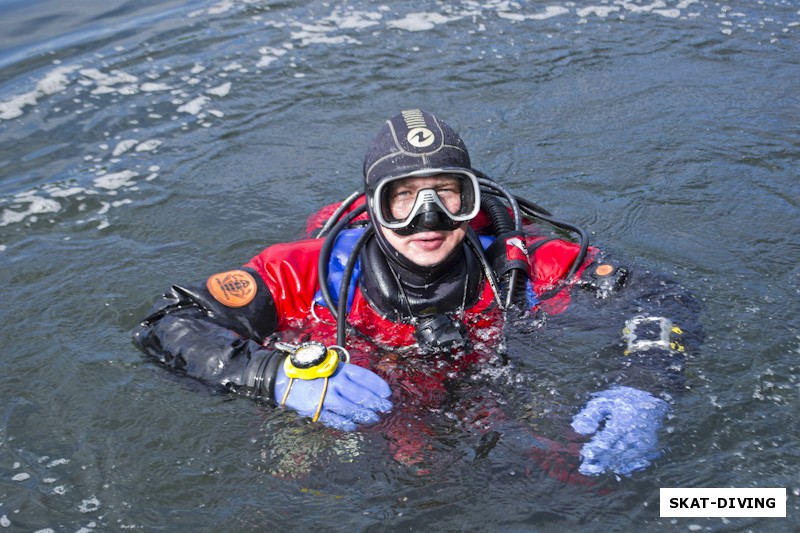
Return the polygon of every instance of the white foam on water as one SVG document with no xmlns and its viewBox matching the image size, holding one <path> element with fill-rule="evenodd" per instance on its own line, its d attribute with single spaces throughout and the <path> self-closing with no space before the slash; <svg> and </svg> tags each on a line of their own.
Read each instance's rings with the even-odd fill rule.
<svg viewBox="0 0 800 533">
<path fill-rule="evenodd" d="M 92 221 L 91 216 L 105 216 L 110 209 L 129 203 L 118 196 L 126 191 L 136 191 L 138 184 L 155 180 L 161 169 L 155 165 L 145 172 L 146 165 L 132 165 L 126 160 L 139 154 L 157 151 L 164 141 L 152 138 L 139 141 L 148 134 L 139 129 L 145 120 L 160 121 L 165 118 L 179 122 L 181 131 L 195 127 L 210 128 L 216 120 L 225 118 L 225 112 L 210 105 L 215 99 L 228 97 L 235 89 L 235 76 L 254 68 L 267 68 L 281 60 L 292 77 L 300 79 L 315 75 L 297 67 L 304 61 L 289 52 L 308 45 L 346 46 L 360 44 L 359 37 L 378 28 L 417 32 L 427 31 L 462 20 L 470 21 L 469 32 L 485 31 L 493 17 L 516 23 L 562 18 L 575 24 L 590 24 L 592 20 L 613 17 L 625 20 L 625 14 L 650 15 L 674 19 L 700 16 L 705 5 L 697 0 L 608 0 L 580 6 L 573 2 L 555 2 L 551 4 L 528 4 L 507 0 L 477 0 L 440 4 L 436 10 L 398 14 L 389 5 L 370 5 L 363 9 L 335 3 L 324 4 L 330 14 L 308 18 L 275 17 L 267 12 L 251 17 L 254 22 L 284 34 L 286 43 L 259 47 L 250 57 L 245 54 L 220 65 L 209 66 L 192 58 L 183 69 L 149 60 L 143 73 L 113 68 L 105 63 L 62 65 L 58 61 L 36 81 L 33 89 L 0 101 L 0 121 L 18 118 L 29 112 L 36 113 L 44 98 L 73 89 L 70 102 L 84 107 L 73 113 L 84 114 L 105 104 L 104 95 L 125 97 L 145 93 L 150 100 L 142 120 L 128 119 L 131 130 L 119 132 L 111 142 L 109 132 L 104 132 L 107 142 L 98 145 L 104 153 L 82 156 L 92 167 L 77 170 L 90 176 L 89 184 L 76 184 L 71 173 L 69 182 L 41 186 L 11 198 L 2 198 L 0 226 L 35 221 L 43 215 L 56 213 L 71 206 L 91 217 L 80 222 Z M 769 18 L 747 20 L 752 16 L 719 3 L 717 16 L 722 34 L 729 35 L 740 30 L 753 31 L 776 26 L 770 42 L 800 25 L 796 20 L 782 22 Z M 208 8 L 194 12 L 191 16 L 222 16 L 249 0 L 223 0 Z M 51 110 L 59 112 L 68 106 L 56 101 Z M 82 196 L 101 197 L 94 203 L 82 202 Z M 111 106 L 126 107 L 121 99 L 111 100 Z M 181 114 L 194 115 L 196 122 L 180 119 Z M 172 112 L 156 106 L 172 106 Z M 701 12 L 688 12 L 695 5 Z M 93 204 L 99 213 L 90 214 Z M 130 108 L 141 104 L 132 100 Z M 118 47 L 119 54 L 126 49 Z"/>
<path fill-rule="evenodd" d="M 577 9 L 576 14 L 581 18 L 588 18 L 591 14 L 601 18 L 607 18 L 610 14 L 618 12 L 622 9 L 617 6 L 588 6 L 588 7 Z"/>
<path fill-rule="evenodd" d="M 135 177 L 139 175 L 137 172 L 129 170 L 125 170 L 117 172 L 102 175 L 102 176 L 95 178 L 94 183 L 95 187 L 108 190 L 115 190 L 124 187 L 130 187 L 136 184 L 131 180 Z"/>
<path fill-rule="evenodd" d="M 0 221 L 0 227 L 6 226 L 10 224 L 18 223 L 41 214 L 56 213 L 61 210 L 61 204 L 55 200 L 33 195 L 28 196 L 15 196 L 15 203 L 28 203 L 27 209 L 20 211 L 8 208 L 4 209 Z"/>
<path fill-rule="evenodd" d="M 208 8 L 199 9 L 191 12 L 188 15 L 189 18 L 194 18 L 206 15 L 217 15 L 226 13 L 234 8 L 236 3 L 234 0 L 221 0 L 220 2 Z"/>
<path fill-rule="evenodd" d="M 80 84 L 86 86 L 96 85 L 95 89 L 90 94 L 97 95 L 116 93 L 123 95 L 131 95 L 139 93 L 138 81 L 137 77 L 120 70 L 116 69 L 107 74 L 95 68 L 80 69 L 79 74 L 84 78 L 77 81 Z"/>
<path fill-rule="evenodd" d="M 51 95 L 62 91 L 68 86 L 68 80 L 66 75 L 69 74 L 80 67 L 76 66 L 63 66 L 57 68 L 46 75 L 37 85 L 36 90 L 43 95 Z"/>
<path fill-rule="evenodd" d="M 222 71 L 225 72 L 238 71 L 242 72 L 246 72 L 246 71 L 240 62 L 233 62 L 227 64 L 223 66 Z"/>
<path fill-rule="evenodd" d="M 652 12 L 657 9 L 662 9 L 667 7 L 665 2 L 661 0 L 656 1 L 648 5 L 641 5 L 638 3 L 626 1 L 619 1 L 615 2 L 620 5 L 626 10 L 633 13 L 648 13 Z"/>
<path fill-rule="evenodd" d="M 206 93 L 215 96 L 222 97 L 227 96 L 230 92 L 232 84 L 231 82 L 227 82 L 221 85 L 207 90 Z"/>
<path fill-rule="evenodd" d="M 58 198 L 64 198 L 76 195 L 85 192 L 85 188 L 79 187 L 58 188 L 51 186 L 45 188 L 49 194 L 53 197 Z"/>
<path fill-rule="evenodd" d="M 179 106 L 177 109 L 178 112 L 188 113 L 194 115 L 198 115 L 201 111 L 204 106 L 210 101 L 209 97 L 201 95 L 184 104 Z"/>
<path fill-rule="evenodd" d="M 126 152 L 138 144 L 138 141 L 134 139 L 128 139 L 122 141 L 117 144 L 112 153 L 115 157 L 120 155 Z"/>
<path fill-rule="evenodd" d="M 517 13 L 513 13 L 509 11 L 498 10 L 497 15 L 502 18 L 514 21 L 535 20 L 545 20 L 551 18 L 568 14 L 570 11 L 566 7 L 558 6 L 546 6 L 544 13 L 525 14 Z"/>
<path fill-rule="evenodd" d="M 234 2 L 231 0 L 224 0 L 216 5 L 208 9 L 208 15 L 214 15 L 224 13 L 231 10 L 234 6 Z"/>
<path fill-rule="evenodd" d="M 343 12 L 344 7 L 335 10 L 332 14 L 323 20 L 330 23 L 336 28 L 341 30 L 352 29 L 357 29 L 359 30 L 379 25 L 382 18 L 382 14 L 373 12 L 353 11 L 352 9 Z"/>
<path fill-rule="evenodd" d="M 116 94 L 124 96 L 132 96 L 141 92 L 152 93 L 175 91 L 172 85 L 159 81 L 151 81 L 159 76 L 152 72 L 146 75 L 150 80 L 139 83 L 139 77 L 115 68 L 107 72 L 95 67 L 83 67 L 79 64 L 70 66 L 58 66 L 46 74 L 37 83 L 35 89 L 6 99 L 0 103 L 0 120 L 8 120 L 20 117 L 25 113 L 26 109 L 35 107 L 42 98 L 65 91 L 70 85 L 70 74 L 77 72 L 77 77 L 71 82 L 88 90 L 92 96 Z M 231 64 L 225 68 L 247 72 L 240 64 Z M 202 72 L 205 68 L 196 64 L 191 71 L 197 73 Z M 74 98 L 73 103 L 81 103 L 80 98 Z M 61 107 L 54 107 L 54 111 L 59 111 Z M 224 85 L 219 88 L 221 92 Z"/>
<path fill-rule="evenodd" d="M 365 13 L 355 13 L 348 16 L 344 16 L 335 22 L 340 29 L 364 29 L 369 27 L 378 25 L 381 17 L 381 14 Z"/>
<path fill-rule="evenodd" d="M 658 9 L 653 11 L 654 13 L 662 16 L 668 18 L 679 18 L 681 14 L 681 11 L 677 9 Z"/>
<path fill-rule="evenodd" d="M 361 44 L 361 42 L 347 35 L 333 36 L 327 35 L 323 33 L 317 33 L 313 32 L 292 32 L 291 38 L 300 41 L 300 46 L 307 46 L 313 44 L 331 44 L 335 45 L 342 44 Z"/>
<path fill-rule="evenodd" d="M 163 83 L 150 82 L 146 82 L 140 85 L 140 90 L 144 92 L 154 92 L 172 90 L 172 87 L 168 85 Z"/>
<path fill-rule="evenodd" d="M 90 80 L 99 86 L 107 86 L 116 85 L 122 83 L 135 83 L 139 80 L 137 77 L 126 73 L 120 70 L 113 70 L 111 74 L 106 74 L 95 68 L 85 68 L 78 71 L 81 75 Z"/>
<path fill-rule="evenodd" d="M 295 41 L 299 41 L 299 46 L 304 47 L 313 44 L 361 44 L 358 40 L 349 35 L 330 35 L 340 29 L 337 27 L 337 19 L 330 16 L 319 20 L 313 24 L 303 21 L 297 21 L 292 25 L 298 29 L 290 33 L 290 38 Z"/>
<path fill-rule="evenodd" d="M 258 52 L 261 56 L 256 65 L 257 68 L 261 68 L 266 67 L 286 54 L 291 47 L 287 48 L 288 47 L 281 48 L 263 47 L 258 50 Z"/>
<path fill-rule="evenodd" d="M 404 14 L 393 20 L 388 18 L 392 10 L 388 5 L 379 5 L 370 9 L 358 10 L 352 7 L 329 4 L 331 13 L 312 22 L 307 19 L 284 19 L 272 20 L 266 15 L 254 16 L 253 20 L 264 20 L 263 24 L 275 28 L 290 26 L 295 28 L 283 48 L 260 48 L 253 65 L 257 68 L 268 67 L 295 45 L 306 46 L 314 44 L 331 45 L 359 45 L 358 33 L 378 26 L 415 32 L 426 31 L 465 18 L 472 18 L 478 31 L 485 27 L 480 19 L 485 19 L 493 14 L 499 18 L 515 22 L 544 20 L 556 17 L 577 16 L 577 24 L 587 24 L 590 17 L 605 18 L 615 15 L 622 21 L 626 14 L 650 14 L 673 19 L 693 17 L 699 14 L 685 12 L 693 5 L 704 6 L 697 0 L 654 0 L 646 3 L 630 0 L 605 1 L 586 6 L 577 6 L 572 1 L 543 6 L 524 4 L 507 0 L 463 1 L 457 4 L 442 4 L 440 11 L 417 12 Z M 69 75 L 78 69 L 80 77 L 75 81 L 82 86 L 91 87 L 91 95 L 98 96 L 116 94 L 130 96 L 141 92 L 152 93 L 181 91 L 172 84 L 162 81 L 152 81 L 158 76 L 152 72 L 143 75 L 152 79 L 141 83 L 138 76 L 118 69 L 106 72 L 97 67 L 67 66 L 58 65 L 41 79 L 34 90 L 10 97 L 0 103 L 0 121 L 20 117 L 27 108 L 34 107 L 42 97 L 62 91 L 69 86 Z M 223 16 L 241 4 L 253 3 L 248 1 L 222 0 L 213 6 L 192 12 L 188 16 Z M 199 96 L 188 101 L 184 98 L 175 104 L 179 112 L 199 115 L 207 102 Z M 211 96 L 226 96 L 232 86 L 223 84 L 208 90 Z M 248 68 L 237 61 L 223 67 L 223 72 L 236 71 L 246 73 Z M 207 67 L 197 62 L 190 69 L 192 76 L 206 71 Z M 187 85 L 201 84 L 203 80 L 188 76 L 180 79 Z M 785 34 L 800 23 L 791 21 L 779 30 Z M 721 29 L 724 34 L 732 35 L 734 26 L 724 24 Z M 736 26 L 750 32 L 755 31 L 752 23 Z M 723 4 L 720 8 L 724 15 L 732 10 Z M 149 118 L 162 118 L 162 113 L 151 113 Z M 227 86 L 227 94 L 216 93 Z M 213 116 L 220 118 L 225 113 L 215 112 Z M 303 77 L 303 73 L 297 73 L 294 77 Z M 760 21 L 762 27 L 768 21 Z"/>
<path fill-rule="evenodd" d="M 444 24 L 461 19 L 463 16 L 446 16 L 438 13 L 420 12 L 408 14 L 402 19 L 387 22 L 388 27 L 414 32 L 431 30 L 438 25 Z"/>
<path fill-rule="evenodd" d="M 138 144 L 135 148 L 135 152 L 147 152 L 152 151 L 158 148 L 163 142 L 159 140 L 151 139 Z"/>
<path fill-rule="evenodd" d="M 38 94 L 35 90 L 28 93 L 22 94 L 11 98 L 0 103 L 0 120 L 7 120 L 15 118 L 23 114 L 22 108 L 26 106 L 34 106 L 37 102 Z"/>
<path fill-rule="evenodd" d="M 0 103 L 0 120 L 7 120 L 19 117 L 23 114 L 23 108 L 27 106 L 35 106 L 41 97 L 58 93 L 66 89 L 69 83 L 67 75 L 82 67 L 78 65 L 73 66 L 59 66 L 44 75 L 42 79 L 38 81 L 34 90 L 12 97 Z"/>
</svg>

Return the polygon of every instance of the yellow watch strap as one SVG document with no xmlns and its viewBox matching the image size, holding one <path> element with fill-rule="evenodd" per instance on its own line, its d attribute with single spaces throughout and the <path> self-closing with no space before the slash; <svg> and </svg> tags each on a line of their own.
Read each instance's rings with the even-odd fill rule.
<svg viewBox="0 0 800 533">
<path fill-rule="evenodd" d="M 289 383 L 282 399 L 280 404 L 282 408 L 285 404 L 288 398 L 291 389 L 293 384 L 294 378 L 290 378 Z"/>
<path fill-rule="evenodd" d="M 326 396 L 328 386 L 329 378 L 325 376 L 324 383 L 322 391 L 316 412 L 312 419 L 312 422 L 317 422 L 320 416 L 324 400 Z"/>
</svg>

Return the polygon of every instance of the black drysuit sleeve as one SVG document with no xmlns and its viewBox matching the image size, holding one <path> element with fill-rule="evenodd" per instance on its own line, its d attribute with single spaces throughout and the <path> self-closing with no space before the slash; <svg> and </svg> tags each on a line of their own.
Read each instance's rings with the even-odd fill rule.
<svg viewBox="0 0 800 533">
<path fill-rule="evenodd" d="M 698 351 L 703 335 L 700 320 L 700 306 L 689 290 L 676 280 L 661 274 L 619 265 L 599 254 L 584 272 L 579 283 L 571 290 L 571 303 L 566 313 L 554 316 L 549 326 L 559 326 L 553 323 L 563 321 L 573 327 L 594 330 L 611 341 L 598 357 L 597 367 L 606 383 L 630 386 L 657 394 L 661 392 L 674 392 L 686 386 L 686 357 Z"/>
<path fill-rule="evenodd" d="M 246 268 L 236 272 L 246 272 L 250 276 L 242 276 L 250 283 L 255 283 L 254 294 L 248 304 L 235 307 L 226 305 L 212 295 L 205 281 L 182 286 L 174 285 L 155 302 L 149 314 L 133 331 L 133 340 L 139 348 L 165 365 L 211 385 L 263 401 L 271 401 L 273 396 L 274 378 L 283 356 L 277 352 L 265 349 L 262 343 L 277 328 L 277 315 L 274 300 L 262 278 L 254 270 Z"/>
</svg>

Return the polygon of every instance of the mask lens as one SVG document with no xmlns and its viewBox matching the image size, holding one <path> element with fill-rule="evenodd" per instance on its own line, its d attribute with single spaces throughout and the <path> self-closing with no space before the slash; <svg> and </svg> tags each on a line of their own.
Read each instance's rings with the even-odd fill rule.
<svg viewBox="0 0 800 533">
<path fill-rule="evenodd" d="M 407 226 L 419 213 L 434 210 L 441 211 L 451 219 L 460 222 L 471 219 L 477 214 L 478 206 L 477 180 L 471 174 L 448 172 L 443 172 L 434 176 L 407 177 L 383 183 L 376 192 L 376 199 L 378 203 L 378 209 L 382 218 L 379 222 L 386 227 L 397 228 Z"/>
</svg>

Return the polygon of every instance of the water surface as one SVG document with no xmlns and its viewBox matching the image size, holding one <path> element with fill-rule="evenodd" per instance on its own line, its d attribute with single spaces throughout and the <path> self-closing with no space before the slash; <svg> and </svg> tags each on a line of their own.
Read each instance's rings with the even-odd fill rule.
<svg viewBox="0 0 800 533">
<path fill-rule="evenodd" d="M 800 8 L 791 1 L 479 2 L 156 1 L 0 1 L 0 267 L 4 282 L 0 444 L 0 526 L 23 531 L 119 530 L 125 528 L 212 531 L 328 528 L 346 530 L 730 530 L 799 529 L 800 485 L 798 333 L 800 112 Z M 490 377 L 489 398 L 506 403 L 519 420 L 500 426 L 497 443 L 464 432 L 438 451 L 436 472 L 425 477 L 392 461 L 377 430 L 337 436 L 246 400 L 216 394 L 161 369 L 133 348 L 128 333 L 163 288 L 241 264 L 265 246 L 299 236 L 309 213 L 359 187 L 364 147 L 384 119 L 411 106 L 436 112 L 463 134 L 476 167 L 591 233 L 594 243 L 633 263 L 677 277 L 703 304 L 704 347 L 689 359 L 690 389 L 677 398 L 663 438 L 668 451 L 653 467 L 630 478 L 600 477 L 593 488 L 562 483 L 543 472 L 526 452 L 526 423 L 544 437 L 565 440 L 568 422 L 594 384 L 579 363 L 592 359 L 605 342 L 571 327 L 513 335 L 508 344 L 509 367 Z M 787 519 L 659 519 L 658 487 L 788 487 Z M 434 429 L 443 434 L 454 430 L 445 412 Z"/>
</svg>

